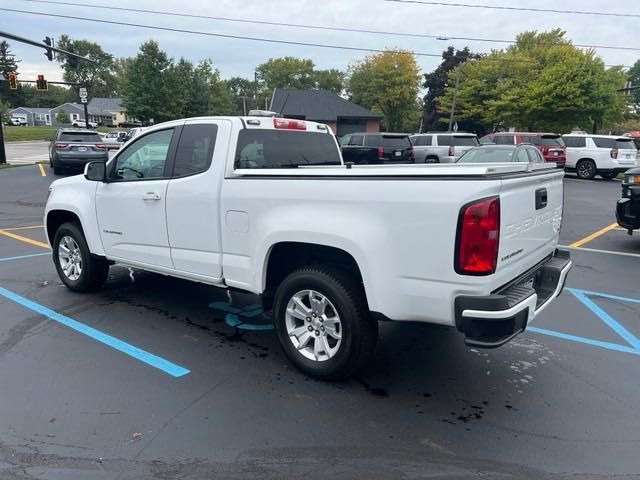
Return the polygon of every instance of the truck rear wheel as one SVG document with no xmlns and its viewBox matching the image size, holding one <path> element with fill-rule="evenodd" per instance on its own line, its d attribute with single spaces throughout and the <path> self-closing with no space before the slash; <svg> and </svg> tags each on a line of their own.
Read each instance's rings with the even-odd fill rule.
<svg viewBox="0 0 640 480">
<path fill-rule="evenodd" d="M 364 291 L 359 282 L 351 275 L 338 269 L 321 267 L 304 267 L 289 274 L 280 285 L 276 293 L 274 307 L 274 321 L 282 348 L 289 359 L 298 369 L 311 376 L 325 380 L 336 380 L 349 377 L 365 364 L 373 351 L 377 340 L 377 323 L 369 317 Z"/>
<path fill-rule="evenodd" d="M 109 266 L 106 260 L 92 257 L 83 233 L 77 224 L 69 222 L 62 224 L 57 230 L 53 242 L 53 258 L 58 275 L 68 289 L 78 292 L 86 292 L 95 290 L 102 286 L 107 279 Z"/>
</svg>

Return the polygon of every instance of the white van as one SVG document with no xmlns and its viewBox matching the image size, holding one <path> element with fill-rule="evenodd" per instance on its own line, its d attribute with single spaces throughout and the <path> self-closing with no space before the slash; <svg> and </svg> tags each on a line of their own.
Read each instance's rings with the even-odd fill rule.
<svg viewBox="0 0 640 480">
<path fill-rule="evenodd" d="M 636 166 L 636 157 L 637 151 L 632 138 L 621 136 L 599 135 L 593 135 L 581 133 L 572 133 L 561 136 L 566 146 L 566 170 L 576 172 L 578 177 L 582 179 L 592 179 L 595 175 L 599 175 L 606 180 L 612 179 L 619 173 Z"/>
</svg>

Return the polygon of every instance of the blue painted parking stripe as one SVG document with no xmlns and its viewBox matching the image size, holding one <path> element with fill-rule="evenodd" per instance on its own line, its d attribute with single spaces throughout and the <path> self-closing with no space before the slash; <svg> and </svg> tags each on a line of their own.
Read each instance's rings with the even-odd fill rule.
<svg viewBox="0 0 640 480">
<path fill-rule="evenodd" d="M 632 303 L 640 303 L 640 299 L 636 298 L 632 298 L 614 295 L 604 293 L 585 290 L 572 288 L 568 288 L 566 289 L 572 292 L 580 292 L 585 295 L 594 296 L 615 300 L 627 302 Z"/>
<path fill-rule="evenodd" d="M 527 327 L 526 332 L 532 332 L 568 340 L 586 344 L 603 348 L 620 352 L 629 353 L 637 355 L 640 355 L 640 351 L 630 347 L 583 337 L 568 334 L 545 329 L 536 327 Z"/>
<path fill-rule="evenodd" d="M 50 252 L 43 252 L 45 253 L 40 253 L 23 255 L 17 256 L 0 258 L 0 262 L 15 260 L 18 260 L 28 258 L 41 256 L 45 256 L 46 255 L 50 256 L 53 254 Z"/>
<path fill-rule="evenodd" d="M 153 367 L 163 371 L 168 374 L 174 377 L 181 377 L 191 372 L 187 369 L 125 342 L 57 312 L 8 290 L 4 288 L 0 287 L 0 295 L 50 319 L 57 322 L 134 358 Z"/>
<path fill-rule="evenodd" d="M 621 337 L 631 345 L 635 350 L 640 351 L 640 340 L 614 319 L 610 315 L 591 300 L 586 293 L 578 289 L 569 288 L 568 290 L 598 317 L 604 322 Z M 600 295 L 596 293 L 592 294 L 596 296 Z"/>
</svg>

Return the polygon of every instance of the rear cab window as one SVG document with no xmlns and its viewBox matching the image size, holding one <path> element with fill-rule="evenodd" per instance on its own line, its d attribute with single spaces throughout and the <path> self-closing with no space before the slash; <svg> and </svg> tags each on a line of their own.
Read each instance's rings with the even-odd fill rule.
<svg viewBox="0 0 640 480">
<path fill-rule="evenodd" d="M 197 174 L 208 170 L 212 160 L 218 128 L 216 124 L 190 124 L 183 127 L 177 147 L 173 172 L 173 177 L 179 177 Z"/>
<path fill-rule="evenodd" d="M 408 135 L 401 136 L 395 135 L 382 135 L 382 139 L 381 144 L 382 147 L 397 148 L 407 148 L 411 147 L 411 142 Z"/>
<path fill-rule="evenodd" d="M 101 143 L 101 138 L 98 133 L 92 132 L 61 132 L 58 141 L 71 142 L 94 143 Z"/>
<path fill-rule="evenodd" d="M 303 166 L 341 165 L 340 154 L 332 135 L 326 133 L 288 130 L 254 129 L 243 129 L 239 133 L 235 156 L 234 169 L 266 169 L 295 168 Z"/>
</svg>

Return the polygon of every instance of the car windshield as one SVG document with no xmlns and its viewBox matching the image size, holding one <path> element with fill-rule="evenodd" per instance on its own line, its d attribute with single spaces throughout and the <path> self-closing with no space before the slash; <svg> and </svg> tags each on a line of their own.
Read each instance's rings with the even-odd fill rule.
<svg viewBox="0 0 640 480">
<path fill-rule="evenodd" d="M 235 157 L 235 168 L 245 169 L 250 168 L 295 168 L 300 166 L 341 165 L 341 159 L 337 144 L 332 135 L 326 133 L 306 132 L 287 130 L 243 129 L 239 133 Z"/>
<path fill-rule="evenodd" d="M 522 143 L 530 143 L 534 145 L 545 146 L 556 146 L 561 147 L 565 146 L 562 138 L 558 135 L 522 135 Z"/>
<path fill-rule="evenodd" d="M 619 149 L 634 149 L 636 148 L 634 143 L 632 139 L 617 139 L 616 142 L 616 147 Z"/>
<path fill-rule="evenodd" d="M 90 132 L 62 132 L 59 139 L 60 141 L 73 142 L 98 143 L 102 141 L 98 133 Z"/>
<path fill-rule="evenodd" d="M 402 148 L 406 148 L 412 146 L 408 136 L 395 136 L 383 135 L 382 138 L 382 147 Z"/>
<path fill-rule="evenodd" d="M 504 163 L 513 161 L 514 148 L 496 148 L 484 146 L 472 149 L 463 154 L 458 160 L 457 163 Z"/>
<path fill-rule="evenodd" d="M 438 145 L 445 146 L 478 146 L 479 142 L 476 136 L 472 135 L 437 135 Z"/>
</svg>

